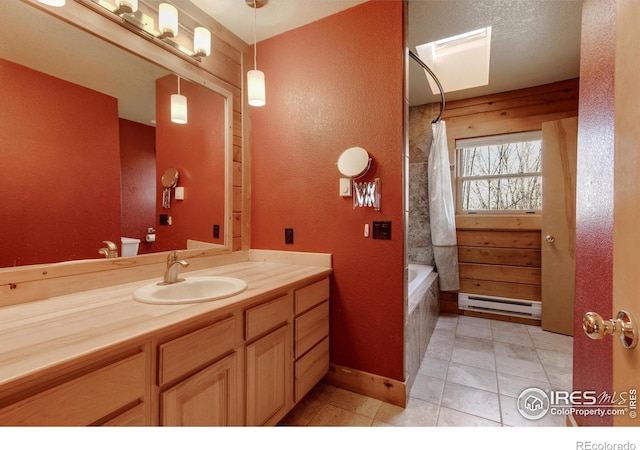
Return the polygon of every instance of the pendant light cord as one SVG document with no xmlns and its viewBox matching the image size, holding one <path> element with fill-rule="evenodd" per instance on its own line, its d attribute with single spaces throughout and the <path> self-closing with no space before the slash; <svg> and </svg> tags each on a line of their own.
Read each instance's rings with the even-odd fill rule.
<svg viewBox="0 0 640 450">
<path fill-rule="evenodd" d="M 257 0 L 254 0 L 254 31 L 254 70 L 257 70 L 257 17 Z"/>
</svg>

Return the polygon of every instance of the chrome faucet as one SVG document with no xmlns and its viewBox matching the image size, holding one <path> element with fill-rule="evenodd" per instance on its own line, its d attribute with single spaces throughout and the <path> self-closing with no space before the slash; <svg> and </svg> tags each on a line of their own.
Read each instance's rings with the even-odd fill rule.
<svg viewBox="0 0 640 450">
<path fill-rule="evenodd" d="M 184 278 L 178 278 L 178 272 L 181 267 L 185 267 L 189 266 L 189 262 L 182 260 L 178 260 L 178 251 L 172 251 L 168 254 L 167 261 L 167 266 L 163 281 L 160 285 L 174 284 L 179 282 L 184 281 Z"/>
<path fill-rule="evenodd" d="M 104 255 L 107 259 L 116 258 L 118 257 L 118 251 L 117 247 L 113 242 L 109 241 L 103 241 L 107 246 L 106 248 L 102 248 L 98 250 L 98 253 Z"/>
</svg>

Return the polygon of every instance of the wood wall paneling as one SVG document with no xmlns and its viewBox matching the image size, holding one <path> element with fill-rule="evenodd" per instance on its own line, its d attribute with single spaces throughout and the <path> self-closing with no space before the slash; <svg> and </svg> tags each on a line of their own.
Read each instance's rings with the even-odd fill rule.
<svg viewBox="0 0 640 450">
<path fill-rule="evenodd" d="M 456 216 L 461 292 L 520 299 L 541 300 L 541 215 L 464 214 Z M 456 161 L 455 142 L 458 139 L 536 130 L 542 129 L 542 122 L 578 115 L 579 79 L 571 79 L 551 84 L 448 103 L 442 118 L 446 121 L 451 161 Z M 441 311 L 468 314 L 457 309 L 457 293 L 442 293 Z M 504 320 L 515 320 L 505 316 Z M 535 324 L 540 321 L 528 321 Z"/>
</svg>

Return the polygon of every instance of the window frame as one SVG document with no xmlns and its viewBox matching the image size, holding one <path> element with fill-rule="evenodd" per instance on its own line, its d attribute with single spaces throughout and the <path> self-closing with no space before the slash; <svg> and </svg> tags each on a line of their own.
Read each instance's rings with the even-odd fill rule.
<svg viewBox="0 0 640 450">
<path fill-rule="evenodd" d="M 463 210 L 462 205 L 463 182 L 470 180 L 485 180 L 498 179 L 517 178 L 540 177 L 541 183 L 543 178 L 542 167 L 542 163 L 539 172 L 530 172 L 500 175 L 463 176 L 461 172 L 463 167 L 462 160 L 462 149 L 484 146 L 501 145 L 505 144 L 531 141 L 535 140 L 541 142 L 541 159 L 543 150 L 542 145 L 542 130 L 532 130 L 532 131 L 509 133 L 473 138 L 463 138 L 455 140 L 456 170 L 456 179 L 455 183 L 457 192 L 455 209 L 457 214 L 500 215 L 539 215 L 542 211 L 542 204 L 540 209 L 506 210 Z"/>
</svg>

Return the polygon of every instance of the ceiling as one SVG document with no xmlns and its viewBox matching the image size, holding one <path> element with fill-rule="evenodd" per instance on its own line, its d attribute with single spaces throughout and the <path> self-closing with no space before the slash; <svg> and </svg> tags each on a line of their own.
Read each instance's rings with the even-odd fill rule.
<svg viewBox="0 0 640 450">
<path fill-rule="evenodd" d="M 447 101 L 538 85 L 579 76 L 581 0 L 409 0 L 408 5 L 408 38 L 410 49 L 415 52 L 416 45 L 490 25 L 493 27 L 490 73 L 490 85 L 447 94 Z M 153 118 L 154 93 L 152 80 L 167 73 L 164 69 L 129 55 L 123 60 L 115 56 L 118 49 L 18 1 L 2 2 L 3 25 L 0 29 L 0 56 L 118 98 L 122 117 L 146 123 Z M 256 10 L 256 33 L 258 42 L 360 4 L 367 0 L 269 0 L 265 7 Z M 247 43 L 253 43 L 254 10 L 245 4 L 245 0 L 189 0 Z M 439 102 L 440 96 L 431 94 L 424 72 L 417 63 L 409 61 L 409 105 Z M 109 71 L 104 68 L 104 61 L 109 61 Z M 32 29 L 48 31 L 35 34 Z M 143 104 L 151 106 L 144 111 Z"/>
<path fill-rule="evenodd" d="M 445 96 L 448 101 L 538 85 L 578 77 L 579 67 L 581 16 L 581 0 L 409 0 L 408 5 L 408 46 L 415 54 L 418 45 L 488 26 L 493 26 L 490 71 L 490 82 L 488 86 L 449 93 Z M 333 0 L 268 0 L 267 4 L 255 12 L 257 42 L 357 5 L 365 1 Z M 190 0 L 197 6 L 247 43 L 253 43 L 254 11 L 241 0 Z M 409 100 L 411 105 L 439 102 L 440 96 L 432 95 L 423 70 L 416 62 L 409 62 Z"/>
</svg>

